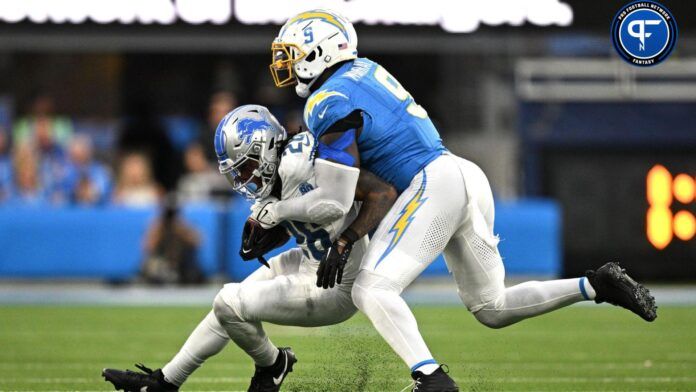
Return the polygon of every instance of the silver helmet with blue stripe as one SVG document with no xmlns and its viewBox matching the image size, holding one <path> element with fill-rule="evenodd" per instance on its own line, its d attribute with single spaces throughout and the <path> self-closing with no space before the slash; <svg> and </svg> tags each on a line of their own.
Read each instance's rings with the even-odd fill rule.
<svg viewBox="0 0 696 392">
<path fill-rule="evenodd" d="M 267 197 L 271 192 L 277 176 L 277 171 L 280 160 L 280 150 L 287 136 L 285 130 L 266 107 L 258 105 L 244 105 L 233 110 L 222 119 L 216 130 L 214 143 L 220 171 L 232 185 L 235 191 L 250 199 L 259 199 Z"/>
</svg>

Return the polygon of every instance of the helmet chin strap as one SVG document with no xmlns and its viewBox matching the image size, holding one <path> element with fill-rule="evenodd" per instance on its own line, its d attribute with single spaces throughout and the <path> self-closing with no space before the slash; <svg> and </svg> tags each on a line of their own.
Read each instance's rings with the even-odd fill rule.
<svg viewBox="0 0 696 392">
<path fill-rule="evenodd" d="M 295 87 L 296 94 L 300 97 L 303 98 L 307 98 L 310 94 L 309 86 L 299 82 L 298 83 Z"/>
<path fill-rule="evenodd" d="M 307 98 L 311 93 L 310 89 L 312 85 L 316 82 L 321 75 L 320 73 L 319 75 L 314 78 L 308 83 L 306 84 L 302 82 L 298 77 L 297 80 L 297 85 L 295 86 L 295 90 L 297 95 L 302 98 Z"/>
</svg>

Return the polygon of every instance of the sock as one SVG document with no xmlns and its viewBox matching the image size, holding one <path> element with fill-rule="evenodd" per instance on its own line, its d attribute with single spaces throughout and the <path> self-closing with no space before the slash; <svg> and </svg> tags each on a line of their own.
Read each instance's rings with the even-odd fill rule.
<svg viewBox="0 0 696 392">
<path fill-rule="evenodd" d="M 590 280 L 585 277 L 579 278 L 580 282 L 579 281 L 579 286 L 584 298 L 587 300 L 594 300 L 596 297 L 596 293 L 594 289 L 591 285 L 589 281 Z"/>
<path fill-rule="evenodd" d="M 197 325 L 180 350 L 169 363 L 166 364 L 162 369 L 165 381 L 180 387 L 194 371 L 201 366 L 206 359 L 220 352 L 228 342 L 229 338 L 226 332 L 220 324 L 212 311 Z"/>
<path fill-rule="evenodd" d="M 439 368 L 439 365 L 435 363 L 431 363 L 429 362 L 419 366 L 413 370 L 411 371 L 419 371 L 425 375 L 429 375 Z"/>
<path fill-rule="evenodd" d="M 582 301 L 587 298 L 580 290 L 584 288 L 583 277 L 573 279 L 567 279 L 544 281 L 529 281 L 505 289 L 504 294 L 474 313 L 475 317 L 485 325 L 495 328 L 501 328 L 527 318 L 536 316 Z"/>
</svg>

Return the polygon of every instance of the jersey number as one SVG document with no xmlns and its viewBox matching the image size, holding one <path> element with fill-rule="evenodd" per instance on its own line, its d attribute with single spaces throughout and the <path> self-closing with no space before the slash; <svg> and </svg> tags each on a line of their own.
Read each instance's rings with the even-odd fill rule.
<svg viewBox="0 0 696 392">
<path fill-rule="evenodd" d="M 316 224 L 293 221 L 286 221 L 282 223 L 292 234 L 296 239 L 296 243 L 301 246 L 306 243 L 307 248 L 311 253 L 314 259 L 321 260 L 324 254 L 325 250 L 331 246 L 331 241 L 328 232 Z"/>
<path fill-rule="evenodd" d="M 407 108 L 407 112 L 414 116 L 421 118 L 427 118 L 427 113 L 423 107 L 415 103 L 412 97 L 394 77 L 390 74 L 381 66 L 377 66 L 374 75 L 375 79 L 381 84 L 400 101 L 403 101 L 410 98 L 412 101 Z"/>
</svg>

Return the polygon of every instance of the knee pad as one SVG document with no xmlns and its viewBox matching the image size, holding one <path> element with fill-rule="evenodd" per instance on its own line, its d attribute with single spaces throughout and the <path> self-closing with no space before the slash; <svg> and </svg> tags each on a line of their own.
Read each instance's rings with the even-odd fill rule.
<svg viewBox="0 0 696 392">
<path fill-rule="evenodd" d="M 232 283 L 224 286 L 219 292 L 215 298 L 213 304 L 213 310 L 216 317 L 220 323 L 224 325 L 234 322 L 240 322 L 244 321 L 242 314 L 242 305 L 239 293 L 240 288 L 238 283 Z"/>
<path fill-rule="evenodd" d="M 373 273 L 367 270 L 361 270 L 353 284 L 351 295 L 353 302 L 359 309 L 363 309 L 363 306 L 369 299 L 371 292 L 381 291 L 392 292 L 399 296 L 403 289 L 399 284 L 385 277 Z"/>
</svg>

